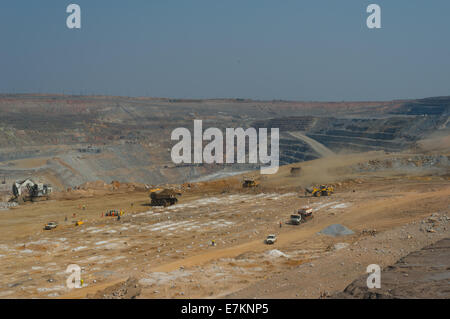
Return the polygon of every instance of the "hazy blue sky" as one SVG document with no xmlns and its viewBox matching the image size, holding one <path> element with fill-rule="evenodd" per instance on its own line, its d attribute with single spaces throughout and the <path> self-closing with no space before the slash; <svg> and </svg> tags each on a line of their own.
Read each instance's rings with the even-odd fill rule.
<svg viewBox="0 0 450 319">
<path fill-rule="evenodd" d="M 33 92 L 200 98 L 230 97 L 236 98 L 315 100 L 368 100 L 424 97 L 450 94 L 450 1 L 446 0 L 325 0 L 178 0 L 74 0 L 70 1 L 54 0 L 0 0 L 0 93 Z M 366 6 L 377 2 L 382 8 L 382 30 L 369 30 L 366 25 Z M 78 3 L 82 10 L 82 30 L 71 30 L 66 27 L 66 7 L 71 3 Z"/>
</svg>

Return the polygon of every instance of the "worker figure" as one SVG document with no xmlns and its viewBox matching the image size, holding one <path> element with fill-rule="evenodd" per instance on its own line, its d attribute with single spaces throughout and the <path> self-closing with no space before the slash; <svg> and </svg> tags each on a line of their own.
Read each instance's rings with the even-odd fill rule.
<svg viewBox="0 0 450 319">
<path fill-rule="evenodd" d="M 120 215 L 118 215 L 117 218 L 118 221 L 120 221 Z"/>
<path fill-rule="evenodd" d="M 211 244 L 214 248 L 216 245 L 215 240 L 212 240 L 211 243 Z"/>
<path fill-rule="evenodd" d="M 279 227 L 282 228 L 282 222 L 280 220 L 279 225 Z"/>
</svg>

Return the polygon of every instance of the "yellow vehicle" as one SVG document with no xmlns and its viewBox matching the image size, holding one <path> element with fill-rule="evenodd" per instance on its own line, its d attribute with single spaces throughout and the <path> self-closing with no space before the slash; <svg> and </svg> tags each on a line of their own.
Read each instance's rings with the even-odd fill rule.
<svg viewBox="0 0 450 319">
<path fill-rule="evenodd" d="M 80 226 L 84 224 L 84 222 L 80 220 L 81 221 L 77 221 L 75 224 L 75 226 Z"/>
<path fill-rule="evenodd" d="M 245 179 L 243 183 L 243 188 L 253 188 L 258 186 L 259 184 L 259 182 L 252 179 Z"/>
<path fill-rule="evenodd" d="M 334 193 L 334 189 L 332 186 L 322 185 L 318 187 L 315 187 L 307 188 L 305 193 L 309 193 L 316 197 L 325 196 L 329 196 Z"/>
</svg>

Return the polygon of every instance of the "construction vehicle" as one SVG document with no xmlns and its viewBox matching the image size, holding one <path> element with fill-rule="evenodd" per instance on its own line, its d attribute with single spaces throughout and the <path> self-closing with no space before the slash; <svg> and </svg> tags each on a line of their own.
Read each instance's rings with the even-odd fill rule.
<svg viewBox="0 0 450 319">
<path fill-rule="evenodd" d="M 299 225 L 302 223 L 304 223 L 313 218 L 313 212 L 312 208 L 302 208 L 297 211 L 297 214 L 291 215 L 290 222 L 290 224 L 295 225 Z"/>
<path fill-rule="evenodd" d="M 329 196 L 334 193 L 334 189 L 332 186 L 322 185 L 318 187 L 313 186 L 315 187 L 306 188 L 306 192 L 304 193 L 309 193 L 313 195 L 315 197 L 325 196 Z"/>
<path fill-rule="evenodd" d="M 291 215 L 290 220 L 290 224 L 295 225 L 299 225 L 301 222 L 301 216 L 299 215 Z"/>
<path fill-rule="evenodd" d="M 76 222 L 75 225 L 76 226 L 80 226 L 84 224 L 85 223 L 81 220 L 80 220 Z"/>
<path fill-rule="evenodd" d="M 301 216 L 301 221 L 302 223 L 306 222 L 311 219 L 313 218 L 313 209 L 311 208 L 303 208 L 298 210 L 298 215 Z"/>
<path fill-rule="evenodd" d="M 52 230 L 56 228 L 58 224 L 56 223 L 58 222 L 50 222 L 48 223 L 44 226 L 44 230 Z"/>
<path fill-rule="evenodd" d="M 248 179 L 244 179 L 243 186 L 243 188 L 253 188 L 259 186 L 259 182 L 254 180 L 255 179 L 246 178 Z"/>
<path fill-rule="evenodd" d="M 36 202 L 37 201 L 48 200 L 49 196 L 52 191 L 51 185 L 40 183 L 36 183 L 30 179 L 21 181 L 17 181 L 13 184 L 12 188 L 13 196 L 12 201 L 17 201 L 15 202 L 22 203 L 28 201 Z"/>
<path fill-rule="evenodd" d="M 157 188 L 159 189 L 154 189 L 150 191 L 151 206 L 163 206 L 165 207 L 173 205 L 177 203 L 178 201 L 178 196 L 181 196 L 181 193 L 175 191 L 170 189 L 161 189 Z"/>
<path fill-rule="evenodd" d="M 277 240 L 277 238 L 275 234 L 270 234 L 270 236 L 269 234 L 265 240 L 265 243 L 269 245 L 274 244 Z"/>
</svg>

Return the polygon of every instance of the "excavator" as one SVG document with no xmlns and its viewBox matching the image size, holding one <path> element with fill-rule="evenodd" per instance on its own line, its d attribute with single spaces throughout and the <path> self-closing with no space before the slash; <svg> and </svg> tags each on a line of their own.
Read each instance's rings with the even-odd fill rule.
<svg viewBox="0 0 450 319">
<path fill-rule="evenodd" d="M 34 202 L 39 201 L 48 200 L 50 195 L 52 192 L 52 186 L 47 184 L 40 183 L 36 183 L 30 179 L 20 181 L 16 181 L 12 187 L 13 197 L 9 200 L 17 202 L 21 204 L 27 201 L 32 201 Z"/>
<path fill-rule="evenodd" d="M 308 188 L 306 188 L 305 195 L 308 193 L 313 195 L 315 197 L 325 196 L 329 196 L 334 193 L 334 189 L 332 186 L 322 185 L 318 187 L 316 187 L 316 186 Z"/>
</svg>

